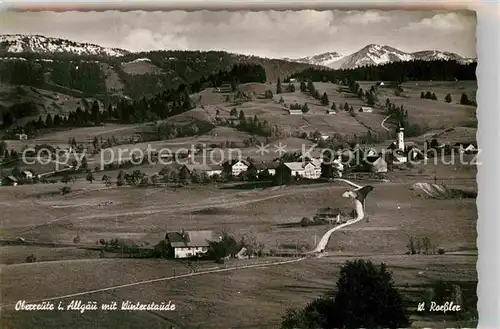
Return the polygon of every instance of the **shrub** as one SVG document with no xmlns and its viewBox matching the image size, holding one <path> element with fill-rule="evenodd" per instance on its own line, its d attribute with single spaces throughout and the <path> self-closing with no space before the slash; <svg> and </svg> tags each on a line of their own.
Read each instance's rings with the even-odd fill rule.
<svg viewBox="0 0 500 329">
<path fill-rule="evenodd" d="M 445 250 L 443 248 L 439 248 L 438 250 L 438 254 L 441 255 L 445 254 Z"/>
<path fill-rule="evenodd" d="M 35 255 L 33 254 L 30 255 L 26 257 L 26 262 L 29 263 L 33 263 L 37 261 L 37 259 Z"/>
<path fill-rule="evenodd" d="M 303 217 L 300 222 L 300 224 L 302 227 L 306 227 L 307 226 L 312 225 L 312 223 L 313 223 L 311 219 L 307 217 Z"/>
</svg>

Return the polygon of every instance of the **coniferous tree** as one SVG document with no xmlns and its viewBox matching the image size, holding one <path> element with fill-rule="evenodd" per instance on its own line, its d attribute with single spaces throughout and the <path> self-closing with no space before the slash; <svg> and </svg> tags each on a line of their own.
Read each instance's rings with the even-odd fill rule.
<svg viewBox="0 0 500 329">
<path fill-rule="evenodd" d="M 277 81 L 276 94 L 280 94 L 284 91 L 282 91 L 282 87 L 281 82 L 279 77 Z"/>
<path fill-rule="evenodd" d="M 422 90 L 420 97 L 422 99 L 426 98 L 425 94 Z"/>
<path fill-rule="evenodd" d="M 331 109 L 335 111 L 337 110 L 337 108 L 335 102 L 332 101 L 332 104 Z"/>
<path fill-rule="evenodd" d="M 346 102 L 345 101 L 344 107 L 344 111 L 347 111 L 345 112 L 349 111 L 350 107 L 349 109 L 349 104 Z"/>
<path fill-rule="evenodd" d="M 46 118 L 45 122 L 45 126 L 47 126 L 49 128 L 53 127 L 53 122 L 51 114 L 49 113 Z"/>
<path fill-rule="evenodd" d="M 303 105 L 301 110 L 302 110 L 303 113 L 307 113 L 309 110 L 307 103 L 303 103 L 305 104 Z"/>
<path fill-rule="evenodd" d="M 460 101 L 461 106 L 462 105 L 470 105 L 470 102 L 468 97 L 467 94 L 463 93 L 462 93 Z"/>
<path fill-rule="evenodd" d="M 447 103 L 451 103 L 452 101 L 452 99 L 451 94 L 448 93 L 445 98 L 445 100 Z"/>
<path fill-rule="evenodd" d="M 300 90 L 301 92 L 305 92 L 307 91 L 307 87 L 305 82 L 303 81 L 301 81 L 300 86 Z"/>
<path fill-rule="evenodd" d="M 321 99 L 321 103 L 323 106 L 327 106 L 329 105 L 329 101 L 328 96 L 326 93 L 327 92 L 325 92 L 322 97 Z"/>
</svg>

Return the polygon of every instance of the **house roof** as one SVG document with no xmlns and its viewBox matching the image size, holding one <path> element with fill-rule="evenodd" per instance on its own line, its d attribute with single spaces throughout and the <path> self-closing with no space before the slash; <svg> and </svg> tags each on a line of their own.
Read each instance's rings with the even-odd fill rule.
<svg viewBox="0 0 500 329">
<path fill-rule="evenodd" d="M 15 182 L 19 181 L 13 176 L 11 175 L 4 178 L 7 179 L 11 181 Z"/>
<path fill-rule="evenodd" d="M 222 171 L 222 167 L 218 165 L 214 165 L 198 164 L 188 164 L 184 166 L 191 172 L 194 171 L 211 171 L 218 170 Z"/>
<path fill-rule="evenodd" d="M 217 236 L 212 231 L 206 230 L 200 231 L 185 231 L 183 236 L 182 232 L 167 232 L 166 237 L 165 237 L 171 247 L 177 248 L 184 247 L 209 247 L 209 241 L 214 241 L 218 240 Z"/>
<path fill-rule="evenodd" d="M 309 164 L 310 164 L 314 166 L 315 165 L 311 163 L 297 162 L 287 162 L 283 164 L 291 170 L 296 171 L 304 170 L 303 169 Z"/>
<path fill-rule="evenodd" d="M 248 166 L 249 166 L 250 163 L 248 161 L 244 160 L 240 160 L 235 159 L 233 160 L 229 160 L 227 161 L 222 165 L 227 166 L 233 166 L 237 163 L 240 162 Z"/>
<path fill-rule="evenodd" d="M 26 171 L 21 172 L 26 175 L 33 175 L 33 172 L 32 172 L 28 170 Z"/>
<path fill-rule="evenodd" d="M 252 166 L 259 170 L 272 169 L 274 169 L 278 167 L 279 165 L 279 163 L 275 162 L 266 162 L 264 163 L 256 163 L 252 164 Z"/>
<path fill-rule="evenodd" d="M 475 142 L 459 142 L 454 144 L 456 145 L 454 146 L 460 146 L 460 145 L 464 146 L 468 146 L 473 145 L 475 147 L 477 147 L 477 143 Z"/>
</svg>

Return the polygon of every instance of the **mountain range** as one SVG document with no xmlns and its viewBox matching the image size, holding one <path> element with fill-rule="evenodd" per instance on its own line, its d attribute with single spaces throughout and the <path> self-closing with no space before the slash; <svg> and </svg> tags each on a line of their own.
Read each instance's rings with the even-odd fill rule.
<svg viewBox="0 0 500 329">
<path fill-rule="evenodd" d="M 344 55 L 337 52 L 329 52 L 313 56 L 294 59 L 290 58 L 282 58 L 283 61 L 299 63 L 326 67 L 334 69 L 348 69 L 368 65 L 379 65 L 397 61 L 422 60 L 455 60 L 465 64 L 475 61 L 476 59 L 463 57 L 455 53 L 436 50 L 427 50 L 409 53 L 400 50 L 386 45 L 370 44 L 355 52 L 348 55 Z M 37 53 L 42 55 L 63 54 L 67 54 L 87 56 L 98 56 L 119 57 L 131 54 L 131 52 L 124 49 L 103 47 L 95 44 L 74 42 L 69 40 L 38 35 L 27 35 L 15 34 L 13 35 L 0 35 L 0 53 Z"/>
<path fill-rule="evenodd" d="M 328 52 L 308 57 L 298 58 L 299 59 L 283 58 L 288 61 L 311 64 L 323 66 L 335 69 L 349 69 L 362 66 L 371 65 L 380 65 L 397 61 L 424 60 L 453 60 L 465 64 L 473 62 L 477 59 L 473 58 L 465 58 L 455 53 L 436 50 L 427 50 L 410 53 L 405 52 L 395 48 L 386 45 L 370 44 L 349 55 L 344 55 L 337 52 Z"/>
</svg>

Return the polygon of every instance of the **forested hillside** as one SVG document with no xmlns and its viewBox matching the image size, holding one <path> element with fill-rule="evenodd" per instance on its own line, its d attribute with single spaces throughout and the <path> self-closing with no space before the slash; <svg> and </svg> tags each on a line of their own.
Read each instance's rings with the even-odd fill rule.
<svg viewBox="0 0 500 329">
<path fill-rule="evenodd" d="M 348 79 L 356 81 L 398 81 L 396 82 L 433 80 L 440 81 L 471 80 L 476 80 L 476 71 L 477 63 L 464 64 L 454 61 L 436 60 L 432 61 L 416 60 L 414 61 L 402 61 L 385 64 L 383 65 L 359 67 L 354 69 L 334 70 L 311 68 L 306 69 L 301 72 L 290 75 L 286 81 L 290 78 L 295 78 L 301 80 L 307 80 L 329 82 L 345 81 Z"/>
</svg>

